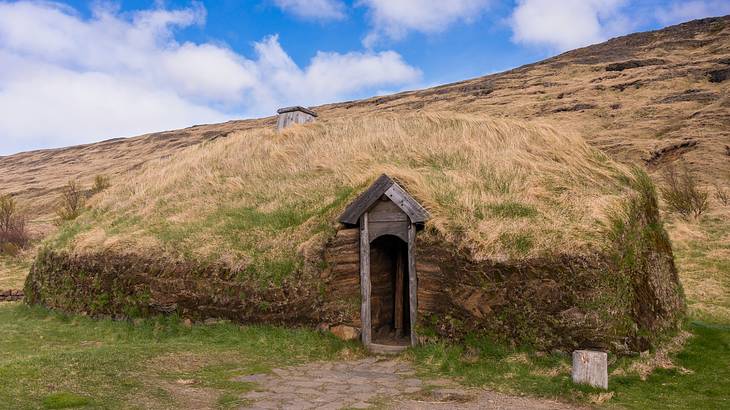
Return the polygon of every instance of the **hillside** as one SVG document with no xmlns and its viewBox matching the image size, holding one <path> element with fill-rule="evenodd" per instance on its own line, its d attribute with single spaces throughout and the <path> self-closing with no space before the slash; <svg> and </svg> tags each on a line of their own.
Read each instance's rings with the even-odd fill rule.
<svg viewBox="0 0 730 410">
<path fill-rule="evenodd" d="M 282 319 L 285 309 L 292 321 L 341 320 L 352 313 L 352 306 L 334 306 L 317 296 L 326 262 L 322 245 L 335 241 L 335 214 L 382 171 L 393 175 L 432 210 L 434 218 L 425 231 L 442 264 L 454 257 L 456 269 L 491 272 L 492 278 L 465 277 L 469 299 L 464 306 L 457 301 L 461 287 L 448 288 L 449 308 L 463 315 L 482 315 L 481 331 L 496 332 L 513 329 L 512 340 L 529 341 L 536 336 L 544 346 L 597 345 L 620 351 L 646 348 L 645 336 L 673 326 L 682 308 L 671 254 L 647 180 L 619 163 L 643 165 L 651 174 L 682 158 L 706 182 L 726 181 L 730 168 L 730 122 L 727 72 L 730 68 L 730 17 L 694 21 L 654 32 L 633 34 L 499 74 L 419 91 L 315 107 L 319 123 L 279 135 L 272 134 L 273 118 L 236 121 L 58 150 L 31 152 L 0 158 L 0 182 L 29 206 L 40 236 L 48 232 L 55 192 L 71 176 L 85 183 L 101 172 L 112 176 L 112 190 L 91 199 L 91 210 L 50 238 L 28 285 L 31 299 L 62 308 L 113 314 L 182 310 L 186 315 L 236 315 L 253 320 Z M 495 324 L 490 312 L 474 311 L 474 305 L 494 296 L 484 289 L 484 279 L 496 287 L 505 271 L 522 278 L 496 311 L 513 315 L 519 322 Z M 690 279 L 699 281 L 687 292 L 693 304 L 707 291 L 702 269 L 692 269 Z M 538 311 L 523 309 L 530 298 L 549 303 L 554 322 L 540 322 Z M 561 278 L 555 286 L 563 297 L 550 303 L 536 288 L 549 284 L 546 274 Z M 673 222 L 680 235 L 690 233 L 682 245 L 709 236 L 704 230 Z M 726 309 L 726 279 L 720 265 L 712 279 L 719 290 L 719 310 Z M 244 306 L 207 292 L 240 292 L 252 302 Z M 611 314 L 592 318 L 575 300 L 586 300 Z M 404 156 L 379 159 L 375 148 L 398 147 Z M 215 284 L 200 294 L 188 286 L 201 276 Z M 456 335 L 470 329 L 438 322 L 439 333 Z M 74 277 L 81 286 L 69 288 L 61 276 L 74 270 L 90 275 Z M 710 253 L 725 258 L 723 233 Z M 565 284 L 583 274 L 577 289 Z M 538 275 L 539 283 L 523 286 L 532 275 Z M 713 218 L 723 221 L 724 210 L 714 210 Z M 581 329 L 565 328 L 570 321 L 581 324 Z M 264 291 L 260 286 L 273 283 L 281 286 Z M 633 276 L 635 288 L 622 286 Z M 635 303 L 640 294 L 649 303 Z M 167 286 L 171 293 L 152 291 Z M 479 186 L 493 180 L 498 186 Z"/>
<path fill-rule="evenodd" d="M 93 197 L 88 205 L 97 211 L 77 218 L 72 237 L 63 236 L 54 249 L 130 251 L 140 246 L 175 259 L 191 256 L 197 259 L 228 260 L 233 271 L 260 256 L 293 258 L 299 244 L 322 242 L 316 235 L 333 232 L 337 216 L 352 198 L 383 172 L 405 183 L 430 211 L 432 232 L 446 238 L 478 260 L 501 260 L 533 258 L 552 253 L 557 246 L 567 252 L 579 252 L 595 242 L 595 233 L 605 225 L 613 206 L 625 199 L 630 171 L 589 146 L 576 134 L 560 132 L 544 125 L 460 115 L 422 114 L 399 115 L 377 114 L 354 119 L 322 121 L 302 129 L 293 129 L 279 134 L 270 128 L 236 132 L 225 138 L 185 149 L 173 156 L 148 163 L 129 180 Z M 499 238 L 502 233 L 532 236 L 530 248 L 517 249 Z M 256 266 L 262 275 L 274 274 Z"/>
<path fill-rule="evenodd" d="M 315 107 L 322 118 L 340 118 L 378 112 L 451 111 L 521 119 L 538 119 L 554 125 L 558 129 L 571 129 L 616 159 L 644 165 L 654 170 L 681 157 L 710 181 L 730 178 L 730 80 L 726 80 L 730 69 L 730 16 L 693 21 L 651 32 L 633 34 L 562 54 L 544 61 L 496 74 L 428 89 Z M 0 157 L 0 186 L 28 204 L 32 217 L 48 217 L 52 194 L 71 177 L 88 182 L 98 173 L 118 175 L 137 168 L 148 160 L 167 156 L 181 148 L 239 131 L 273 125 L 274 117 L 233 121 L 223 124 L 198 126 L 185 129 L 54 150 L 35 151 Z"/>
</svg>

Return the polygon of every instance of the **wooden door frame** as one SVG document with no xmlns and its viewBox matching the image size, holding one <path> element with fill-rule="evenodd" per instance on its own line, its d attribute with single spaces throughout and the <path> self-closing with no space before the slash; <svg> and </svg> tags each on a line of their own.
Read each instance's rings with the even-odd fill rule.
<svg viewBox="0 0 730 410">
<path fill-rule="evenodd" d="M 361 336 L 362 342 L 366 347 L 372 344 L 371 289 L 370 248 L 371 244 L 368 227 L 368 213 L 366 210 L 360 218 L 360 272 L 361 294 L 361 325 L 362 323 Z M 417 337 L 415 329 L 417 316 L 417 277 L 415 255 L 416 225 L 409 220 L 408 229 L 407 254 L 409 293 L 410 342 L 412 346 L 417 346 Z"/>
</svg>

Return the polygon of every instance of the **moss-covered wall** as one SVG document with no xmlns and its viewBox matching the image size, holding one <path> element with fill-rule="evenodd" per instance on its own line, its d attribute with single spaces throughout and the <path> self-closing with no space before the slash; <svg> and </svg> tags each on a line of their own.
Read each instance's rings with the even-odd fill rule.
<svg viewBox="0 0 730 410">
<path fill-rule="evenodd" d="M 247 281 L 221 266 L 205 266 L 184 262 L 176 262 L 133 255 L 122 255 L 114 253 L 101 253 L 76 256 L 47 249 L 40 251 L 26 281 L 25 288 L 26 303 L 39 304 L 66 311 L 81 312 L 89 314 L 133 317 L 172 313 L 195 319 L 224 318 L 241 322 L 264 322 L 285 324 L 316 323 L 320 320 L 322 293 L 318 278 L 304 275 L 269 286 L 253 281 Z"/>
<path fill-rule="evenodd" d="M 428 305 L 419 321 L 424 334 L 460 338 L 470 333 L 480 333 L 505 341 L 521 344 L 530 344 L 539 349 L 554 349 L 595 348 L 622 353 L 641 351 L 651 347 L 668 330 L 676 328 L 686 311 L 684 296 L 675 265 L 670 241 L 661 221 L 654 186 L 645 172 L 637 171 L 630 182 L 635 192 L 614 213 L 600 233 L 608 239 L 605 248 L 573 254 L 563 253 L 557 250 L 550 256 L 523 260 L 518 263 L 487 261 L 478 261 L 434 235 L 422 237 L 417 249 L 419 264 L 428 268 L 425 275 L 419 276 L 419 293 L 440 288 L 448 301 Z"/>
</svg>

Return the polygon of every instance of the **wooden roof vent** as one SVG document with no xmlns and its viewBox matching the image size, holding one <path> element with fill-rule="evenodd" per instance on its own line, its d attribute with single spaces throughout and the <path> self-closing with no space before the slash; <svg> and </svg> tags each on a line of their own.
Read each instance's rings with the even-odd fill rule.
<svg viewBox="0 0 730 410">
<path fill-rule="evenodd" d="M 318 115 L 313 111 L 300 106 L 291 106 L 293 107 L 288 107 L 277 110 L 278 115 L 277 126 L 277 131 L 280 131 L 294 124 L 303 124 L 313 122 Z"/>
</svg>

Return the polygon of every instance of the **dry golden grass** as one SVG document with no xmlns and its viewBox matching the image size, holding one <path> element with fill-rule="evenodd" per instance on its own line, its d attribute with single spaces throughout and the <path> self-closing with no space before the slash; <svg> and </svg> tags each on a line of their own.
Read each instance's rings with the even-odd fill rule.
<svg viewBox="0 0 730 410">
<path fill-rule="evenodd" d="M 332 120 L 292 128 L 280 134 L 268 129 L 236 133 L 229 138 L 189 148 L 176 155 L 149 163 L 123 185 L 116 185 L 91 200 L 93 210 L 65 229 L 75 231 L 75 238 L 56 245 L 82 252 L 110 249 L 141 252 L 160 251 L 172 256 L 223 260 L 237 270 L 255 266 L 257 271 L 291 268 L 296 265 L 302 246 L 320 246 L 332 230 L 345 204 L 383 172 L 399 180 L 433 214 L 428 229 L 469 252 L 476 258 L 508 259 L 538 256 L 560 252 L 575 253 L 600 245 L 599 231 L 607 210 L 630 192 L 625 183 L 629 171 L 589 146 L 577 135 L 558 131 L 543 125 L 454 114 L 385 115 Z"/>
<path fill-rule="evenodd" d="M 730 58 L 730 17 L 726 16 L 712 21 L 694 22 L 648 33 L 638 33 L 562 54 L 544 61 L 496 74 L 432 88 L 315 107 L 321 119 L 340 119 L 376 113 L 461 112 L 500 118 L 539 119 L 562 131 L 568 129 L 576 131 L 592 145 L 602 149 L 615 159 L 642 164 L 657 150 L 688 139 L 698 140 L 699 144 L 686 150 L 670 151 L 650 167 L 655 170 L 683 156 L 695 171 L 700 170 L 702 178 L 715 181 L 730 172 L 725 146 L 730 146 L 730 81 L 710 83 L 705 73 L 728 66 L 720 61 Z M 29 152 L 0 158 L 0 191 L 15 194 L 29 206 L 31 217 L 50 216 L 58 189 L 70 179 L 77 179 L 88 187 L 96 174 L 105 174 L 115 179 L 151 160 L 166 157 L 187 147 L 235 132 L 274 126 L 274 117 L 260 119 L 228 122 L 60 149 Z M 607 64 L 632 60 L 662 59 L 665 63 L 615 71 L 606 71 Z"/>
<path fill-rule="evenodd" d="M 182 130 L 149 134 L 131 138 L 121 138 L 90 144 L 58 149 L 41 150 L 21 153 L 9 156 L 0 156 L 0 193 L 13 195 L 37 231 L 44 232 L 52 231 L 52 223 L 61 188 L 69 181 L 77 181 L 84 187 L 90 189 L 97 175 L 109 175 L 111 184 L 119 183 L 120 178 L 151 160 L 168 156 L 186 147 L 226 135 L 234 130 L 238 130 L 264 126 L 269 123 L 265 120 L 234 121 L 221 124 L 193 127 Z"/>
<path fill-rule="evenodd" d="M 681 352 L 693 334 L 685 330 L 681 330 L 675 335 L 664 343 L 657 349 L 653 351 L 648 350 L 641 353 L 637 359 L 626 363 L 615 368 L 611 373 L 612 376 L 637 375 L 643 381 L 657 369 L 675 369 L 679 372 L 685 374 L 691 371 L 675 364 L 672 357 Z"/>
<path fill-rule="evenodd" d="M 709 214 L 699 219 L 686 220 L 679 218 L 669 217 L 668 231 L 673 243 L 677 265 L 687 298 L 690 315 L 695 318 L 717 322 L 730 323 L 730 207 L 716 201 L 711 204 Z"/>
<path fill-rule="evenodd" d="M 7 290 L 11 289 L 15 290 L 22 289 L 30 266 L 32 257 L 30 255 L 22 254 L 20 256 L 14 257 L 0 255 L 0 290 Z"/>
</svg>

